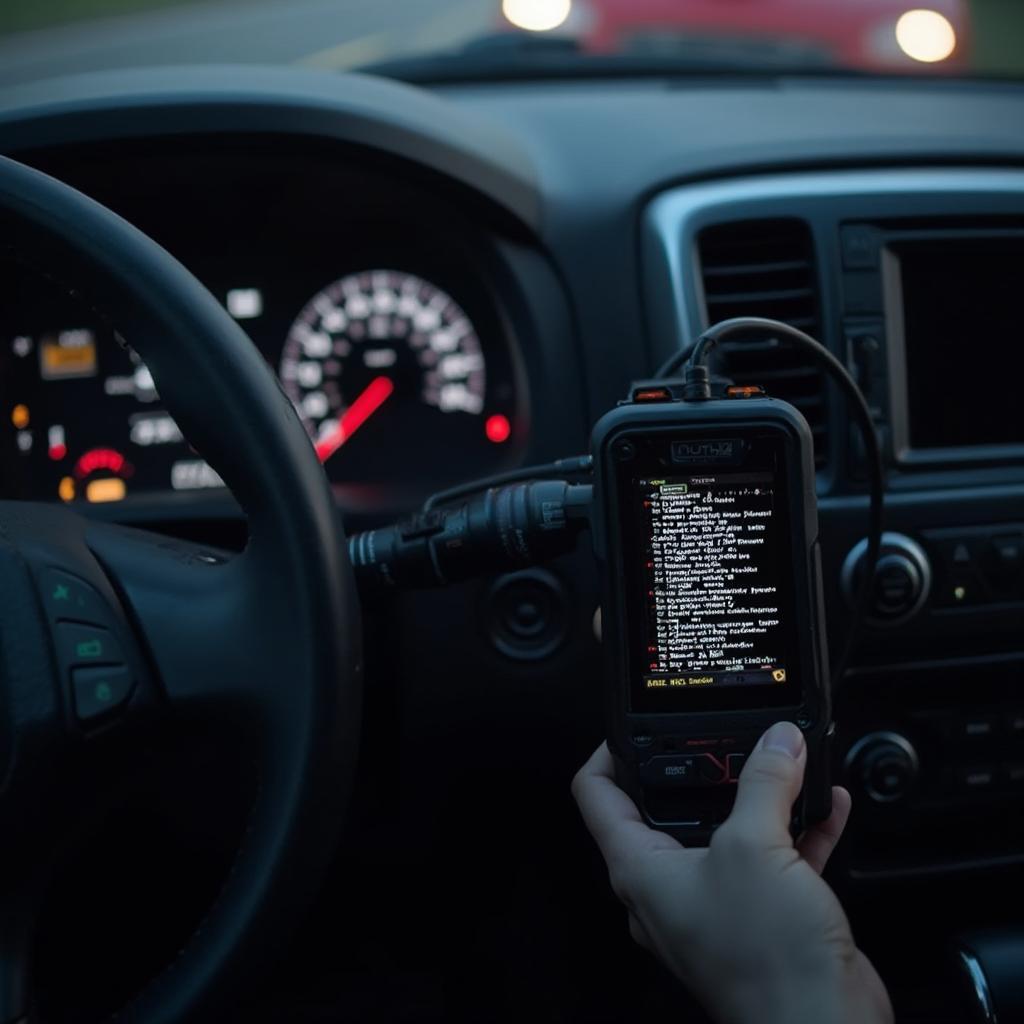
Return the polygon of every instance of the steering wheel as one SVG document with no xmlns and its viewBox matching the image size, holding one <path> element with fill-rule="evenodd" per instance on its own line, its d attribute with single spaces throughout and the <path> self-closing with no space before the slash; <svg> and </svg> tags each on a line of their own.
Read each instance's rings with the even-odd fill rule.
<svg viewBox="0 0 1024 1024">
<path fill-rule="evenodd" d="M 334 850 L 354 773 L 361 695 L 360 630 L 357 599 L 339 518 L 325 476 L 294 410 L 251 341 L 196 279 L 161 247 L 113 213 L 60 182 L 6 158 L 0 158 L 0 250 L 74 288 L 108 316 L 150 368 L 162 401 L 191 443 L 223 478 L 248 516 L 249 538 L 245 550 L 234 557 L 146 532 L 87 521 L 65 506 L 0 501 L 0 848 L 5 870 L 0 881 L 0 1024 L 33 1019 L 28 953 L 47 851 L 62 829 L 59 810 L 79 772 L 100 757 L 130 757 L 132 733 L 179 709 L 244 726 L 253 743 L 258 779 L 244 837 L 216 901 L 177 956 L 116 1018 L 158 1024 L 215 1017 L 257 964 L 270 955 L 317 885 Z"/>
</svg>

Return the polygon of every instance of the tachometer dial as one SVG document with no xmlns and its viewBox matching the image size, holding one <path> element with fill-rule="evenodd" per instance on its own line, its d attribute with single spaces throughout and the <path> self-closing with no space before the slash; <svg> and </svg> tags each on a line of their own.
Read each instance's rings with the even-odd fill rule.
<svg viewBox="0 0 1024 1024">
<path fill-rule="evenodd" d="M 298 411 L 322 461 L 341 479 L 368 481 L 458 476 L 474 471 L 479 456 L 508 441 L 513 431 L 511 397 L 490 398 L 484 351 L 474 325 L 466 311 L 439 287 L 413 274 L 381 268 L 349 275 L 324 288 L 303 308 L 287 335 L 279 369 L 283 387 Z"/>
</svg>

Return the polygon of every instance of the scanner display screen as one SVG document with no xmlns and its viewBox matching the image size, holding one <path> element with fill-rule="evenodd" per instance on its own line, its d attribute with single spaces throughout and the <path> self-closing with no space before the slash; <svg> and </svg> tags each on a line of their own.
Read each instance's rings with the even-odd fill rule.
<svg viewBox="0 0 1024 1024">
<path fill-rule="evenodd" d="M 632 710 L 654 712 L 734 709 L 748 703 L 758 706 L 799 703 L 795 658 L 792 542 L 782 461 L 770 438 L 662 442 L 659 459 L 649 456 L 630 468 L 625 496 L 632 511 L 626 569 L 633 598 L 631 640 L 633 649 Z"/>
</svg>

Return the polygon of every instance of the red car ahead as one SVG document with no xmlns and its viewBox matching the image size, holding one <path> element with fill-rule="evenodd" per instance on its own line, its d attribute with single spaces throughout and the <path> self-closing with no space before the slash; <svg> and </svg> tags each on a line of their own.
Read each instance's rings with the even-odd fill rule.
<svg viewBox="0 0 1024 1024">
<path fill-rule="evenodd" d="M 675 58 L 738 60 L 776 65 L 805 66 L 809 64 L 877 71 L 963 71 L 967 68 L 970 43 L 969 18 L 965 0 L 928 0 L 920 6 L 909 0 L 502 0 L 503 26 L 574 38 L 585 52 Z"/>
</svg>

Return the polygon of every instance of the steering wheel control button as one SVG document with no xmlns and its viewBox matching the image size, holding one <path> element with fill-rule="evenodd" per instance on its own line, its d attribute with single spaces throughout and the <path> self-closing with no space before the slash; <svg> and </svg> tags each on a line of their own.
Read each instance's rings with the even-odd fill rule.
<svg viewBox="0 0 1024 1024">
<path fill-rule="evenodd" d="M 72 689 L 76 714 L 81 721 L 86 722 L 96 719 L 120 707 L 128 700 L 133 688 L 133 682 L 129 668 L 122 666 L 78 668 L 72 670 Z"/>
<path fill-rule="evenodd" d="M 652 758 L 640 768 L 640 781 L 646 785 L 656 787 L 685 787 L 705 785 L 706 781 L 702 776 L 701 767 L 702 755 L 665 755 Z"/>
<path fill-rule="evenodd" d="M 100 624 L 108 622 L 112 614 L 108 605 L 95 589 L 77 577 L 57 569 L 50 568 L 46 570 L 43 576 L 43 590 L 44 600 L 50 616 L 55 621 L 75 621 L 87 623 Z"/>
<path fill-rule="evenodd" d="M 56 643 L 60 663 L 67 668 L 86 665 L 115 664 L 123 664 L 125 660 L 122 649 L 113 635 L 109 630 L 82 624 L 59 622 L 55 628 Z"/>
</svg>

